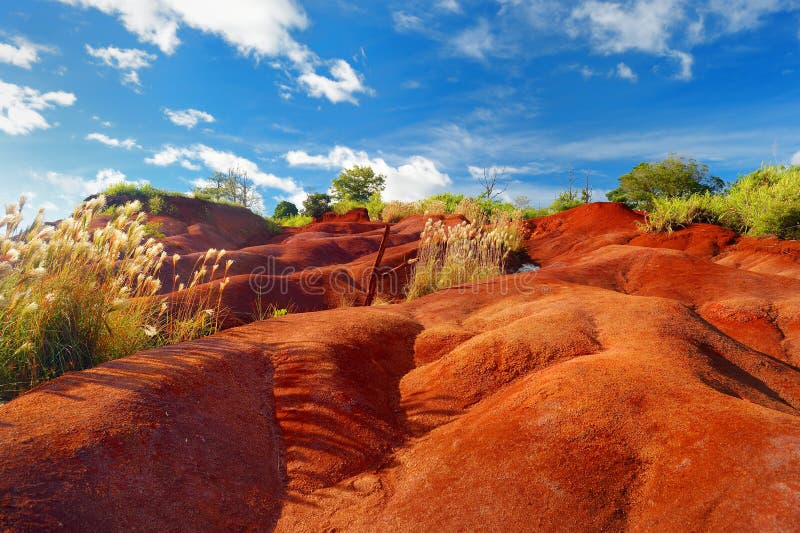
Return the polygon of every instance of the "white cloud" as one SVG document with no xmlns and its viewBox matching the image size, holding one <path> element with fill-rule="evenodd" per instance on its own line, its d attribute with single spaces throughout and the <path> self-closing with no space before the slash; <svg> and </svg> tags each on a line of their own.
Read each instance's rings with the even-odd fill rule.
<svg viewBox="0 0 800 533">
<path fill-rule="evenodd" d="M 201 122 L 207 123 L 211 123 L 215 122 L 215 118 L 210 114 L 206 112 L 194 109 L 176 110 L 167 109 L 164 109 L 165 116 L 174 124 L 191 129 Z"/>
<path fill-rule="evenodd" d="M 329 81 L 340 86 L 334 90 L 318 89 L 324 83 L 318 78 L 326 78 L 316 72 L 318 68 L 331 65 L 335 68 L 344 60 L 324 61 L 304 45 L 295 41 L 291 35 L 292 31 L 305 29 L 309 23 L 306 14 L 295 0 L 229 0 L 225 2 L 177 0 L 58 0 L 63 3 L 84 8 L 95 8 L 109 15 L 118 17 L 128 31 L 137 35 L 140 41 L 155 45 L 165 54 L 172 55 L 180 43 L 177 30 L 183 26 L 217 36 L 236 48 L 241 55 L 253 57 L 257 60 L 268 58 L 284 58 L 298 75 L 306 77 L 307 82 L 302 84 L 308 91 L 317 91 L 310 96 L 325 97 L 332 95 L 342 101 L 355 102 L 353 95 L 359 92 L 369 94 L 362 84 L 350 84 L 335 75 Z M 340 93 L 351 88 L 351 94 L 343 99 Z M 280 68 L 284 67 L 278 63 L 273 64 Z"/>
<path fill-rule="evenodd" d="M 377 173 L 383 174 L 387 177 L 386 188 L 383 195 L 385 199 L 409 201 L 421 199 L 441 190 L 452 183 L 450 177 L 445 173 L 440 172 L 433 161 L 424 157 L 416 155 L 408 158 L 396 167 L 390 165 L 382 158 L 372 158 L 364 151 L 355 151 L 348 147 L 336 146 L 327 155 L 312 155 L 304 151 L 291 151 L 285 154 L 285 158 L 290 166 L 332 169 L 345 169 L 355 165 L 364 166 L 370 166 Z"/>
<path fill-rule="evenodd" d="M 34 177 L 42 180 L 68 194 L 70 198 L 75 204 L 87 196 L 99 193 L 112 186 L 119 184 L 144 185 L 148 183 L 146 180 L 128 180 L 125 174 L 118 170 L 109 168 L 99 170 L 93 179 L 87 179 L 77 176 L 69 175 L 51 171 L 40 175 L 35 173 Z"/>
<path fill-rule="evenodd" d="M 781 0 L 709 0 L 708 11 L 721 17 L 723 24 L 722 30 L 726 33 L 734 33 L 739 31 L 752 29 L 761 25 L 765 16 L 770 14 L 798 7 L 796 2 Z"/>
<path fill-rule="evenodd" d="M 466 168 L 473 179 L 477 179 L 483 177 L 485 172 L 491 175 L 495 174 L 499 176 L 509 177 L 515 175 L 539 175 L 552 174 L 560 171 L 562 167 L 552 164 L 533 163 L 523 166 L 497 166 L 495 165 L 488 167 L 473 166 L 471 165 Z"/>
<path fill-rule="evenodd" d="M 121 77 L 124 84 L 137 88 L 141 86 L 141 82 L 138 74 L 138 70 L 150 67 L 156 56 L 143 50 L 135 49 L 122 49 L 112 46 L 101 48 L 94 48 L 87 44 L 85 49 L 89 55 L 102 61 L 105 65 L 123 72 Z"/>
<path fill-rule="evenodd" d="M 800 165 L 800 151 L 797 151 L 791 158 L 791 162 L 790 160 L 791 165 Z"/>
<path fill-rule="evenodd" d="M 626 64 L 623 62 L 619 62 L 616 68 L 616 74 L 619 78 L 631 81 L 632 82 L 637 82 L 638 78 L 637 74 Z"/>
<path fill-rule="evenodd" d="M 419 31 L 424 29 L 424 23 L 422 19 L 415 15 L 409 14 L 403 11 L 397 11 L 392 14 L 394 26 L 394 29 L 399 32 Z"/>
<path fill-rule="evenodd" d="M 480 60 L 485 60 L 488 53 L 492 52 L 495 48 L 495 40 L 491 32 L 488 22 L 484 19 L 480 19 L 477 25 L 462 32 L 450 41 L 450 47 L 452 52 L 459 55 Z"/>
<path fill-rule="evenodd" d="M 305 191 L 290 178 L 283 178 L 262 171 L 255 162 L 237 155 L 231 152 L 221 151 L 214 149 L 202 144 L 195 144 L 187 147 L 178 147 L 170 145 L 165 146 L 151 157 L 146 159 L 146 163 L 158 166 L 168 166 L 176 163 L 190 170 L 196 171 L 203 167 L 216 172 L 226 172 L 232 168 L 246 173 L 256 186 L 274 189 L 287 193 L 296 199 L 305 197 Z"/>
<path fill-rule="evenodd" d="M 692 55 L 678 51 L 673 51 L 669 54 L 678 61 L 681 69 L 675 74 L 675 78 L 681 80 L 688 81 L 692 79 L 692 70 L 694 59 Z"/>
<path fill-rule="evenodd" d="M 402 86 L 403 88 L 411 90 L 419 89 L 421 87 L 421 83 L 419 81 L 413 80 L 408 80 L 404 82 L 403 81 Z"/>
<path fill-rule="evenodd" d="M 597 50 L 604 53 L 620 53 L 632 50 L 661 54 L 669 49 L 668 40 L 671 34 L 671 29 L 683 19 L 684 13 L 680 0 L 639 0 L 626 4 L 589 0 L 574 9 L 571 17 L 574 22 L 585 22 L 591 39 Z"/>
<path fill-rule="evenodd" d="M 606 55 L 637 51 L 668 57 L 681 57 L 681 71 L 676 77 L 685 80 L 691 79 L 691 57 L 688 53 L 671 49 L 670 42 L 676 29 L 685 24 L 686 14 L 682 0 L 637 0 L 625 4 L 593 0 L 589 0 L 582 3 L 572 11 L 570 19 L 572 36 L 587 32 L 595 50 Z"/>
<path fill-rule="evenodd" d="M 6 42 L 0 42 L 0 63 L 5 63 L 29 70 L 33 64 L 40 61 L 39 53 L 43 52 L 52 52 L 51 48 L 46 46 L 35 44 L 22 37 L 14 37 L 10 39 L 10 43 Z"/>
<path fill-rule="evenodd" d="M 461 7 L 457 0 L 439 0 L 436 4 L 437 7 L 441 9 L 455 13 L 461 12 Z"/>
<path fill-rule="evenodd" d="M 110 137 L 104 134 L 95 132 L 87 135 L 85 139 L 99 142 L 109 147 L 122 148 L 129 150 L 136 148 L 142 148 L 136 143 L 135 139 L 130 138 L 122 140 Z"/>
<path fill-rule="evenodd" d="M 0 130 L 10 135 L 26 135 L 37 129 L 48 129 L 50 125 L 40 111 L 60 106 L 72 106 L 76 100 L 75 94 L 60 91 L 43 93 L 29 87 L 7 83 L 0 81 Z"/>
<path fill-rule="evenodd" d="M 312 71 L 302 74 L 298 79 L 301 85 L 305 86 L 310 96 L 319 98 L 323 96 L 333 103 L 348 102 L 358 105 L 358 101 L 354 95 L 358 93 L 372 93 L 364 84 L 363 76 L 354 71 L 350 65 L 344 60 L 335 60 L 330 69 L 330 78 L 318 74 Z"/>
</svg>

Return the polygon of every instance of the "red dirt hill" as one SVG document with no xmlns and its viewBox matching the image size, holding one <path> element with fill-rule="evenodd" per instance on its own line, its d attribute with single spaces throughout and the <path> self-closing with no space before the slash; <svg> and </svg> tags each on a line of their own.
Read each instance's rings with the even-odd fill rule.
<svg viewBox="0 0 800 533">
<path fill-rule="evenodd" d="M 797 243 L 745 239 L 717 227 L 698 225 L 667 235 L 642 234 L 636 225 L 641 216 L 616 204 L 594 204 L 527 223 L 529 255 L 542 265 L 541 271 L 500 277 L 397 305 L 351 308 L 292 315 L 231 329 L 206 339 L 143 353 L 56 379 L 0 408 L 0 528 L 88 530 L 387 530 L 396 531 L 487 530 L 796 530 L 800 517 L 800 282 L 797 278 Z M 313 226 L 267 248 L 241 249 L 239 259 L 274 256 L 285 265 L 343 268 L 352 274 L 371 261 L 380 237 L 379 227 L 356 232 Z M 418 218 L 393 225 L 388 260 L 397 265 L 414 250 L 421 225 Z"/>
</svg>

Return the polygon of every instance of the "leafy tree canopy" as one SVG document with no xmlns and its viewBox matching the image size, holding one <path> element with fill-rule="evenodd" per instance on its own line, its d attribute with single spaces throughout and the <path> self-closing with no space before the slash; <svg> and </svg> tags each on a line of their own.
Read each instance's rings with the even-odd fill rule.
<svg viewBox="0 0 800 533">
<path fill-rule="evenodd" d="M 320 218 L 325 213 L 331 210 L 331 195 L 320 193 L 312 193 L 307 196 L 303 203 L 303 210 L 305 215 L 313 217 L 316 219 Z"/>
<path fill-rule="evenodd" d="M 710 175 L 707 166 L 692 159 L 687 159 L 671 153 L 665 160 L 653 163 L 640 163 L 628 173 L 619 178 L 620 187 L 606 194 L 609 200 L 624 203 L 634 208 L 650 211 L 654 205 L 654 199 L 661 198 L 687 197 L 695 193 L 718 193 L 724 189 L 724 183 L 720 178 Z"/>
<path fill-rule="evenodd" d="M 349 169 L 344 170 L 332 183 L 332 196 L 338 201 L 350 200 L 361 203 L 367 203 L 375 192 L 379 194 L 385 189 L 386 175 L 376 174 L 370 166 L 359 166 L 357 165 Z"/>
<path fill-rule="evenodd" d="M 274 218 L 281 219 L 290 217 L 298 215 L 299 211 L 296 205 L 291 202 L 285 200 L 278 203 L 275 208 L 273 214 Z"/>
</svg>

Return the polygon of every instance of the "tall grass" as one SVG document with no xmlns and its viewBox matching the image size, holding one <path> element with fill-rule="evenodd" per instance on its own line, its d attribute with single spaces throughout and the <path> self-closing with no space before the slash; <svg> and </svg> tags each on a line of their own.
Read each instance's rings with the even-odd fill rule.
<svg viewBox="0 0 800 533">
<path fill-rule="evenodd" d="M 105 197 L 101 196 L 79 206 L 72 215 L 55 226 L 44 225 L 42 210 L 29 228 L 22 228 L 24 199 L 7 207 L 5 216 L 0 219 L 0 398 L 10 398 L 44 381 L 69 371 L 82 369 L 147 348 L 183 341 L 216 331 L 220 326 L 221 295 L 225 288 L 230 261 L 220 272 L 220 263 L 225 251 L 210 250 L 198 263 L 189 281 L 183 283 L 173 272 L 174 292 L 170 297 L 160 295 L 159 271 L 168 259 L 161 244 L 148 237 L 144 214 L 138 201 L 113 208 L 107 226 L 94 230 L 91 223 L 105 208 Z M 225 279 L 212 290 L 198 291 L 196 287 L 216 276 Z M 175 256 L 172 260 L 173 269 L 179 259 Z"/>
<path fill-rule="evenodd" d="M 765 166 L 760 169 L 739 179 L 728 191 L 720 195 L 706 194 L 697 194 L 684 198 L 657 199 L 653 209 L 646 219 L 644 226 L 647 231 L 670 231 L 697 222 L 709 222 L 719 224 L 741 233 L 753 236 L 773 235 L 790 240 L 800 238 L 800 167 Z"/>
<path fill-rule="evenodd" d="M 407 299 L 413 299 L 446 288 L 503 274 L 509 254 L 521 249 L 522 241 L 519 219 L 502 218 L 494 221 L 493 227 L 486 229 L 473 222 L 464 222 L 448 227 L 441 221 L 427 220 L 420 239 L 417 257 L 407 290 Z"/>
</svg>

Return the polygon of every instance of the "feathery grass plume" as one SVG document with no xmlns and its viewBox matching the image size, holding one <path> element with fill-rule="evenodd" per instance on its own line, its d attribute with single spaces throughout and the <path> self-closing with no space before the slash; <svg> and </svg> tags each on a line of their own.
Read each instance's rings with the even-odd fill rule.
<svg viewBox="0 0 800 533">
<path fill-rule="evenodd" d="M 140 202 L 133 202 L 111 209 L 111 220 L 103 227 L 93 230 L 92 221 L 106 209 L 105 197 L 100 196 L 78 206 L 72 215 L 54 226 L 44 225 L 41 210 L 30 227 L 21 230 L 23 199 L 16 205 L 9 205 L 0 223 L 0 399 L 12 397 L 44 381 L 69 371 L 82 369 L 147 348 L 193 338 L 219 329 L 219 297 L 192 300 L 176 298 L 177 305 L 168 306 L 166 296 L 159 296 L 161 285 L 158 275 L 166 256 L 161 244 L 148 237 Z M 219 262 L 221 255 L 207 255 L 207 260 Z M 213 309 L 213 317 L 200 310 Z M 169 307 L 179 309 L 170 316 Z"/>
<path fill-rule="evenodd" d="M 485 228 L 473 222 L 463 222 L 449 227 L 442 221 L 427 220 L 420 238 L 416 262 L 406 292 L 409 300 L 446 288 L 504 274 L 509 254 L 522 248 L 522 239 L 519 219 L 504 215 L 494 220 L 491 227 Z"/>
<path fill-rule="evenodd" d="M 420 210 L 419 204 L 415 202 L 390 201 L 384 205 L 381 217 L 382 221 L 388 223 L 395 223 L 406 217 L 416 214 L 421 214 L 423 210 Z"/>
</svg>

